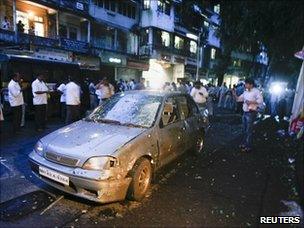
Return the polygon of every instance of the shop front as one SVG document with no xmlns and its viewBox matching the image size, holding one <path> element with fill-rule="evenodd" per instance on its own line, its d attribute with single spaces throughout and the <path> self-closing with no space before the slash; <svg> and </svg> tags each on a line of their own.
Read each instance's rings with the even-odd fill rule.
<svg viewBox="0 0 304 228">
<path fill-rule="evenodd" d="M 27 112 L 30 116 L 33 112 L 32 98 L 31 83 L 34 81 L 38 74 L 42 74 L 45 76 L 45 80 L 50 90 L 54 90 L 49 96 L 48 105 L 48 112 L 49 116 L 54 116 L 59 115 L 60 99 L 59 100 L 60 95 L 55 91 L 55 86 L 59 84 L 62 80 L 68 77 L 69 75 L 80 76 L 80 71 L 79 64 L 70 60 L 68 52 L 58 51 L 56 52 L 48 50 L 35 53 L 27 51 L 17 52 L 11 52 L 0 54 L 1 83 L 1 87 L 6 90 L 12 74 L 18 72 L 21 76 L 23 80 L 22 85 L 27 88 L 23 93 L 25 102 L 27 105 Z"/>
<path fill-rule="evenodd" d="M 110 82 L 114 83 L 119 77 L 120 70 L 121 68 L 125 68 L 127 64 L 127 60 L 126 56 L 118 53 L 102 50 L 97 51 L 97 52 L 100 59 L 100 64 L 101 62 L 100 69 L 100 77 L 107 77 Z"/>
<path fill-rule="evenodd" d="M 147 86 L 153 89 L 161 89 L 166 82 L 173 82 L 177 83 L 180 79 L 181 81 L 185 76 L 185 62 L 184 58 L 178 56 L 174 56 L 167 54 L 160 54 L 158 59 L 150 59 L 149 62 L 149 68 L 147 71 L 143 71 L 142 75 L 146 80 L 146 82 Z"/>
</svg>

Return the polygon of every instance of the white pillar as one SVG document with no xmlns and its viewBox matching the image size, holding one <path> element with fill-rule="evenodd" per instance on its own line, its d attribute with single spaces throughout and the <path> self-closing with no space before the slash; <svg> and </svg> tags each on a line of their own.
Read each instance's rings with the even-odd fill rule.
<svg viewBox="0 0 304 228">
<path fill-rule="evenodd" d="M 17 27 L 16 24 L 17 26 L 17 22 L 16 19 L 17 21 L 16 14 L 16 0 L 13 0 L 13 29 L 16 33 L 17 31 Z"/>
<path fill-rule="evenodd" d="M 117 29 L 115 29 L 114 32 L 114 50 L 116 50 L 118 45 L 117 44 L 117 35 L 118 37 L 117 33 Z"/>
<path fill-rule="evenodd" d="M 56 35 L 58 39 L 59 37 L 59 11 L 57 11 L 56 14 Z"/>
<path fill-rule="evenodd" d="M 90 43 L 91 31 L 91 23 L 89 19 L 88 22 L 87 35 L 87 42 Z"/>
<path fill-rule="evenodd" d="M 117 67 L 114 68 L 115 72 L 115 80 L 118 80 L 118 71 Z"/>
</svg>

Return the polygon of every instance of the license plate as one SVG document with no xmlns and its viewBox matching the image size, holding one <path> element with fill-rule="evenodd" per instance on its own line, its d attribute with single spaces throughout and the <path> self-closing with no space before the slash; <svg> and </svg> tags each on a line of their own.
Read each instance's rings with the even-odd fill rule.
<svg viewBox="0 0 304 228">
<path fill-rule="evenodd" d="M 69 177 L 68 177 L 57 172 L 46 168 L 44 167 L 39 166 L 39 174 L 46 177 L 63 184 L 65 185 L 69 185 Z"/>
</svg>

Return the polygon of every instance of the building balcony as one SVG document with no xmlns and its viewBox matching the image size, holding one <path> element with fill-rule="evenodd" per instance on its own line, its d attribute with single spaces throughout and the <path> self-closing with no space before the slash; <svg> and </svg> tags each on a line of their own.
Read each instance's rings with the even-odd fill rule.
<svg viewBox="0 0 304 228">
<path fill-rule="evenodd" d="M 15 42 L 15 32 L 8 30 L 0 29 L 0 42 L 4 42 L 13 43 Z"/>
<path fill-rule="evenodd" d="M 23 33 L 18 33 L 17 36 L 17 43 L 22 44 L 29 44 L 42 46 L 46 47 L 50 47 L 54 48 L 59 46 L 59 40 L 57 39 L 50 38 L 37 36 L 33 35 L 31 35 Z"/>
<path fill-rule="evenodd" d="M 60 38 L 60 47 L 66 50 L 75 52 L 86 53 L 89 51 L 89 43 L 81 41 L 65 38 Z"/>
</svg>

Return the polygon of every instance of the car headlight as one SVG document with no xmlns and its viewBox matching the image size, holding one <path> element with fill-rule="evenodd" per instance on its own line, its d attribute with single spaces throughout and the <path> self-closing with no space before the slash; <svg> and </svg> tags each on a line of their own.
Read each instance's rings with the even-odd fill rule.
<svg viewBox="0 0 304 228">
<path fill-rule="evenodd" d="M 115 167 L 118 163 L 117 159 L 113 157 L 107 156 L 103 156 L 105 157 L 93 157 L 88 159 L 84 164 L 82 168 L 84 169 L 91 170 L 108 170 L 113 167 Z"/>
<path fill-rule="evenodd" d="M 41 156 L 43 156 L 44 147 L 41 141 L 38 141 L 35 146 L 34 149 L 38 155 L 39 154 Z"/>
</svg>

